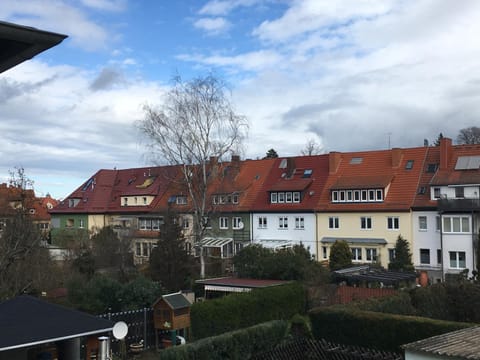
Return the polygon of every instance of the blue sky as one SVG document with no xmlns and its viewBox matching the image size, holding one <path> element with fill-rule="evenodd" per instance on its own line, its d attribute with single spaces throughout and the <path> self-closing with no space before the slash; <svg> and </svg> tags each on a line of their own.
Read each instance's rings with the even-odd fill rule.
<svg viewBox="0 0 480 360">
<path fill-rule="evenodd" d="M 480 2 L 475 0 L 382 0 L 177 0 L 1 0 L 0 20 L 69 35 L 61 44 L 0 75 L 0 181 L 6 181 L 10 170 L 21 165 L 34 183 L 38 195 L 49 193 L 58 198 L 64 198 L 99 169 L 148 166 L 146 150 L 133 124 L 143 118 L 142 106 L 160 104 L 173 76 L 177 73 L 186 79 L 215 72 L 229 83 L 236 112 L 249 118 L 250 128 L 243 158 L 261 158 L 272 147 L 282 156 L 298 155 L 309 139 L 315 140 L 324 151 L 356 151 L 394 147 L 422 146 L 425 138 L 433 142 L 440 132 L 455 139 L 461 127 L 479 126 L 480 61 Z"/>
</svg>

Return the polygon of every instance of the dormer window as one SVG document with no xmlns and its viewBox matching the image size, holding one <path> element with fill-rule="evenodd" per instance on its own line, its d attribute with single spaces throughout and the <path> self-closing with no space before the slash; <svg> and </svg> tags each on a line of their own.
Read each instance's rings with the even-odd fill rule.
<svg viewBox="0 0 480 360">
<path fill-rule="evenodd" d="M 360 190 L 331 190 L 331 201 L 334 203 L 341 203 L 364 202 L 379 202 L 383 201 L 383 189 L 364 189 Z"/>
<path fill-rule="evenodd" d="M 300 203 L 301 199 L 301 192 L 297 191 L 282 191 L 278 192 L 271 192 L 270 195 L 270 203 L 274 204 L 275 203 Z"/>
<path fill-rule="evenodd" d="M 176 196 L 176 204 L 179 205 L 186 205 L 187 203 L 187 197 L 183 195 L 180 195 Z"/>
</svg>

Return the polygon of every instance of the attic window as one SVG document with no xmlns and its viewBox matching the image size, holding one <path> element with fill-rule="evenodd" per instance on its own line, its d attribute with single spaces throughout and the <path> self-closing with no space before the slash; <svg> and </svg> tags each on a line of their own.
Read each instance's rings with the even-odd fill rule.
<svg viewBox="0 0 480 360">
<path fill-rule="evenodd" d="M 287 168 L 287 159 L 282 159 L 280 163 L 279 168 L 283 169 Z"/>
<path fill-rule="evenodd" d="M 413 168 L 414 160 L 407 160 L 405 167 L 406 170 L 411 170 Z"/>
<path fill-rule="evenodd" d="M 436 172 L 437 168 L 437 164 L 433 163 L 429 164 L 428 164 L 426 172 L 428 173 L 432 173 Z"/>
<path fill-rule="evenodd" d="M 361 157 L 352 157 L 350 161 L 350 164 L 361 164 L 363 162 L 363 158 Z"/>
<path fill-rule="evenodd" d="M 311 177 L 313 170 L 311 169 L 305 169 L 302 177 L 304 178 L 308 178 Z"/>
<path fill-rule="evenodd" d="M 419 186 L 418 193 L 420 195 L 421 195 L 425 194 L 426 190 L 426 187 L 425 186 L 421 186 L 420 188 Z"/>
<path fill-rule="evenodd" d="M 85 184 L 82 189 L 82 191 L 85 191 L 93 184 L 94 180 L 93 178 L 90 178 Z"/>
<path fill-rule="evenodd" d="M 174 203 L 176 200 L 176 196 L 170 196 L 168 199 L 168 203 Z"/>
</svg>

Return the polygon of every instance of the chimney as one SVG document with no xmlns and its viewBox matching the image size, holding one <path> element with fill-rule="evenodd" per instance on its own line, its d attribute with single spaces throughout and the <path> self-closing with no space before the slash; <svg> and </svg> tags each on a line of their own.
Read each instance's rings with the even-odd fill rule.
<svg viewBox="0 0 480 360">
<path fill-rule="evenodd" d="M 445 138 L 440 139 L 440 161 L 439 170 L 443 170 L 447 169 L 447 168 L 452 156 L 452 140 L 449 138 L 443 137 Z"/>
<path fill-rule="evenodd" d="M 292 177 L 295 170 L 295 158 L 291 157 L 290 157 L 288 158 L 287 159 L 287 170 L 286 168 L 287 177 Z"/>
<path fill-rule="evenodd" d="M 218 158 L 215 156 L 210 156 L 210 161 L 209 161 L 211 165 L 216 165 L 218 161 Z"/>
<path fill-rule="evenodd" d="M 240 156 L 238 155 L 232 155 L 231 158 L 231 162 L 236 164 L 240 162 Z"/>
<path fill-rule="evenodd" d="M 395 167 L 399 167 L 401 162 L 402 156 L 402 149 L 398 148 L 393 148 L 392 150 L 391 148 L 392 160 L 392 167 L 397 168 Z"/>
<path fill-rule="evenodd" d="M 330 152 L 329 155 L 329 174 L 335 174 L 337 171 L 341 161 L 341 153 L 339 152 Z"/>
</svg>

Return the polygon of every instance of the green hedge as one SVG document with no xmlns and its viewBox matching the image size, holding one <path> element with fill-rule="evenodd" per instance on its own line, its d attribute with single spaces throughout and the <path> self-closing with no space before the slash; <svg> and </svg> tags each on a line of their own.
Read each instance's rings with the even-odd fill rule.
<svg viewBox="0 0 480 360">
<path fill-rule="evenodd" d="M 247 328 L 226 333 L 218 336 L 206 338 L 184 345 L 170 348 L 163 350 L 159 353 L 159 358 L 163 360 L 186 360 L 193 359 L 197 360 L 236 359 L 241 360 L 250 358 L 253 355 L 272 349 L 286 337 L 289 325 L 288 321 L 282 320 L 275 320 Z"/>
<path fill-rule="evenodd" d="M 226 332 L 248 327 L 257 324 L 272 320 L 290 319 L 295 313 L 304 314 L 306 307 L 306 294 L 303 286 L 297 283 L 290 283 L 284 285 L 254 290 L 248 293 L 233 294 L 220 298 L 206 301 L 194 304 L 191 309 L 191 334 L 194 339 L 198 339 L 218 335 Z"/>
<path fill-rule="evenodd" d="M 366 311 L 350 310 L 337 307 L 330 307 L 312 310 L 309 314 L 311 320 L 313 336 L 317 339 L 325 339 L 334 342 L 373 348 L 397 352 L 401 351 L 400 346 L 407 343 L 474 325 L 469 323 L 450 322 L 419 317 L 389 314 Z"/>
</svg>

